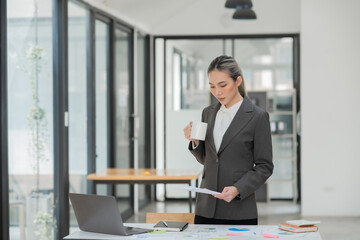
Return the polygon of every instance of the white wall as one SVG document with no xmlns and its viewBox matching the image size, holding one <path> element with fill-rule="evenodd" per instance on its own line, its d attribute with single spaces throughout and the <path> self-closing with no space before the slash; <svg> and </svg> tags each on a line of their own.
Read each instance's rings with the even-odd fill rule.
<svg viewBox="0 0 360 240">
<path fill-rule="evenodd" d="M 301 167 L 302 179 L 302 214 L 307 215 L 360 215 L 360 117 L 360 79 L 359 75 L 360 65 L 360 0 L 349 0 L 341 2 L 334 0 L 302 0 L 301 5 L 301 94 L 302 122 L 302 163 Z"/>
</svg>

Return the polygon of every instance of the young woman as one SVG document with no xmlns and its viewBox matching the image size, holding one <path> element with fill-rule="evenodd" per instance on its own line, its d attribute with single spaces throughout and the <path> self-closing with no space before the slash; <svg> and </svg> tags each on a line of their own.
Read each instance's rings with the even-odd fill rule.
<svg viewBox="0 0 360 240">
<path fill-rule="evenodd" d="M 208 68 L 208 74 L 210 90 L 213 95 L 219 102 L 205 108 L 202 113 L 202 121 L 208 123 L 206 137 L 204 141 L 195 140 L 190 138 L 192 125 L 191 121 L 184 129 L 185 138 L 191 141 L 189 145 L 190 152 L 194 155 L 198 162 L 204 165 L 201 187 L 220 192 L 218 195 L 197 194 L 195 224 L 206 224 L 257 225 L 258 219 L 255 192 L 271 175 L 273 170 L 271 134 L 268 113 L 253 104 L 245 94 L 245 86 L 241 69 L 233 58 L 228 56 L 219 56 L 212 61 Z"/>
</svg>

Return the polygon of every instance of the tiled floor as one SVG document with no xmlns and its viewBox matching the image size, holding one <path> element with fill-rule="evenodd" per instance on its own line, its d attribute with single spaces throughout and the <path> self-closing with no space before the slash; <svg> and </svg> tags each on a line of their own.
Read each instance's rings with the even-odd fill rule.
<svg viewBox="0 0 360 240">
<path fill-rule="evenodd" d="M 323 240 L 360 240 L 360 217 L 328 217 L 322 216 L 314 217 L 316 216 L 309 217 L 301 216 L 300 211 L 300 206 L 291 202 L 274 201 L 269 203 L 258 203 L 259 221 L 259 225 L 276 225 L 287 220 L 301 219 L 314 220 L 321 220 L 319 227 Z M 138 222 L 142 223 L 145 222 L 145 216 L 146 212 L 188 212 L 188 201 L 176 201 L 172 200 L 165 202 L 154 202 L 148 205 L 139 211 L 139 213 L 126 220 L 126 222 Z"/>
</svg>

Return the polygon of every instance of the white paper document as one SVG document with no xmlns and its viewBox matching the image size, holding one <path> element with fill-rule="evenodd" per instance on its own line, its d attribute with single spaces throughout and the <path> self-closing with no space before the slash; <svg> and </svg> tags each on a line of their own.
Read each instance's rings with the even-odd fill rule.
<svg viewBox="0 0 360 240">
<path fill-rule="evenodd" d="M 185 187 L 179 188 L 183 190 L 184 190 L 197 192 L 207 194 L 220 194 L 220 192 L 213 191 L 205 188 L 200 188 L 189 186 Z"/>
</svg>

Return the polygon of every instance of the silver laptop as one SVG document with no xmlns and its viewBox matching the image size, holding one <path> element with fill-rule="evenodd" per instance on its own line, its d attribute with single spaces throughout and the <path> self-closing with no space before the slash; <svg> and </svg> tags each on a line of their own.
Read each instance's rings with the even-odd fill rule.
<svg viewBox="0 0 360 240">
<path fill-rule="evenodd" d="M 124 235 L 126 236 L 136 234 L 144 233 L 152 231 L 151 229 L 146 229 L 131 227 L 125 227 L 122 220 L 121 215 L 119 211 L 115 197 L 111 196 L 103 196 L 97 195 L 83 194 L 69 193 L 69 195 L 75 214 L 79 227 L 83 231 L 119 235 Z"/>
</svg>

